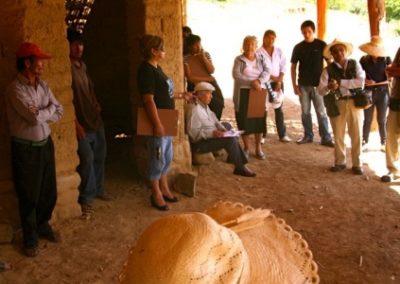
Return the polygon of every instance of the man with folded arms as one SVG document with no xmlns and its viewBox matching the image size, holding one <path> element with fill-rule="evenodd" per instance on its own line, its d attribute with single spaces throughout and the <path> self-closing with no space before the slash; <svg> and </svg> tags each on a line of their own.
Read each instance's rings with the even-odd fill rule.
<svg viewBox="0 0 400 284">
<path fill-rule="evenodd" d="M 226 124 L 225 126 L 219 121 L 214 113 L 210 109 L 208 105 L 212 98 L 212 92 L 216 89 L 209 83 L 205 82 L 201 82 L 196 85 L 194 91 L 197 101 L 187 113 L 187 132 L 190 138 L 193 153 L 204 153 L 217 151 L 224 148 L 228 154 L 228 162 L 229 162 L 235 165 L 234 174 L 249 177 L 254 177 L 257 175 L 247 167 L 245 165 L 248 161 L 238 141 L 237 137 L 225 137 L 226 132 L 230 129 L 230 125 Z"/>
<path fill-rule="evenodd" d="M 56 204 L 57 194 L 54 152 L 54 148 L 50 133 L 49 122 L 55 122 L 61 119 L 64 109 L 54 96 L 47 83 L 40 79 L 43 72 L 44 60 L 51 57 L 46 54 L 35 44 L 26 42 L 21 45 L 16 54 L 16 62 L 18 73 L 15 79 L 8 87 L 5 94 L 7 115 L 11 137 L 12 162 L 14 183 L 19 205 L 19 210 L 23 236 L 23 249 L 25 254 L 30 257 L 38 255 L 38 238 L 42 237 L 52 242 L 60 242 L 59 233 L 54 232 L 49 224 L 53 210 Z"/>
</svg>

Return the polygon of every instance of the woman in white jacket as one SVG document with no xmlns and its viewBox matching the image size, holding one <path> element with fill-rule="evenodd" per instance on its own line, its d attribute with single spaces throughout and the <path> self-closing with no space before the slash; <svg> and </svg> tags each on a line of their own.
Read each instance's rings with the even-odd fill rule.
<svg viewBox="0 0 400 284">
<path fill-rule="evenodd" d="M 249 135 L 254 133 L 255 143 L 255 156 L 259 159 L 265 159 L 265 155 L 262 150 L 261 143 L 261 139 L 262 133 L 266 130 L 265 117 L 257 118 L 247 118 L 247 112 L 250 89 L 260 90 L 267 88 L 271 91 L 271 89 L 268 83 L 270 75 L 263 56 L 256 53 L 257 47 L 257 40 L 255 36 L 246 36 L 243 41 L 243 53 L 235 58 L 233 69 L 234 87 L 233 101 L 234 103 L 236 120 L 239 129 L 245 131 L 242 137 L 244 144 L 244 150 L 246 155 L 249 156 Z"/>
</svg>

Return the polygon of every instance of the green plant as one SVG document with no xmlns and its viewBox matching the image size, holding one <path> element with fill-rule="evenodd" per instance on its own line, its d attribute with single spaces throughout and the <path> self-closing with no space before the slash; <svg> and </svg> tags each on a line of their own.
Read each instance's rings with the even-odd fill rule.
<svg viewBox="0 0 400 284">
<path fill-rule="evenodd" d="M 396 20 L 400 19 L 400 1 L 398 0 L 387 0 L 385 1 L 386 13 L 386 17 L 388 21 L 392 20 Z"/>
<path fill-rule="evenodd" d="M 339 10 L 349 10 L 350 6 L 350 1 L 344 0 L 330 0 L 328 3 L 330 9 Z"/>
</svg>

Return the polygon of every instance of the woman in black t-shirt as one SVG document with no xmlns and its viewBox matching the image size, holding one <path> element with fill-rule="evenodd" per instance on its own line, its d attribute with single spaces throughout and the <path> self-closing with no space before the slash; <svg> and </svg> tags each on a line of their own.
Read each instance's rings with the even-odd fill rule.
<svg viewBox="0 0 400 284">
<path fill-rule="evenodd" d="M 152 206 L 163 211 L 170 210 L 166 202 L 177 202 L 178 200 L 171 192 L 168 186 L 167 174 L 173 155 L 172 140 L 172 136 L 166 136 L 163 124 L 158 114 L 157 109 L 174 109 L 175 106 L 173 98 L 173 81 L 167 77 L 159 65 L 159 62 L 165 57 L 164 44 L 161 37 L 150 35 L 144 35 L 140 41 L 140 49 L 144 60 L 139 67 L 138 72 L 138 85 L 140 94 L 142 98 L 145 110 L 153 125 L 153 136 L 149 136 L 147 140 L 147 146 L 149 162 L 148 173 L 148 177 L 151 183 L 152 193 L 150 198 Z"/>
</svg>

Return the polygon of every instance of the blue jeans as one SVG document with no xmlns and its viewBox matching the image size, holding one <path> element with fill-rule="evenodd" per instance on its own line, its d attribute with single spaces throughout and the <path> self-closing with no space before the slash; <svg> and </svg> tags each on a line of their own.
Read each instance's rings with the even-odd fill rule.
<svg viewBox="0 0 400 284">
<path fill-rule="evenodd" d="M 78 154 L 80 159 L 80 163 L 77 170 L 81 178 L 81 183 L 79 187 L 80 194 L 78 201 L 81 204 L 86 204 L 91 203 L 96 196 L 100 196 L 104 194 L 104 166 L 106 154 L 106 141 L 104 131 L 104 127 L 102 127 L 94 132 L 87 132 L 85 137 L 78 142 Z"/>
<path fill-rule="evenodd" d="M 311 101 L 313 102 L 314 108 L 317 115 L 318 122 L 319 128 L 319 134 L 321 138 L 321 143 L 331 141 L 332 139 L 330 132 L 329 134 L 328 119 L 326 113 L 325 107 L 323 103 L 323 98 L 317 92 L 316 87 L 312 86 L 300 86 L 300 90 L 301 94 L 299 97 L 302 113 L 302 122 L 304 130 L 304 135 L 306 138 L 313 139 L 314 135 L 313 132 L 313 128 L 311 112 Z"/>
<path fill-rule="evenodd" d="M 149 160 L 148 169 L 148 180 L 153 181 L 160 180 L 161 176 L 166 174 L 172 161 L 173 155 L 172 137 L 168 136 L 161 137 L 149 136 L 147 142 L 147 148 Z"/>
<path fill-rule="evenodd" d="M 364 110 L 363 136 L 363 141 L 368 142 L 374 111 L 375 105 L 377 110 L 377 119 L 379 130 L 381 144 L 385 144 L 386 140 L 386 118 L 388 110 L 389 100 L 389 96 L 387 92 L 379 93 L 373 92 L 372 97 L 373 105 L 369 108 Z"/>
</svg>

